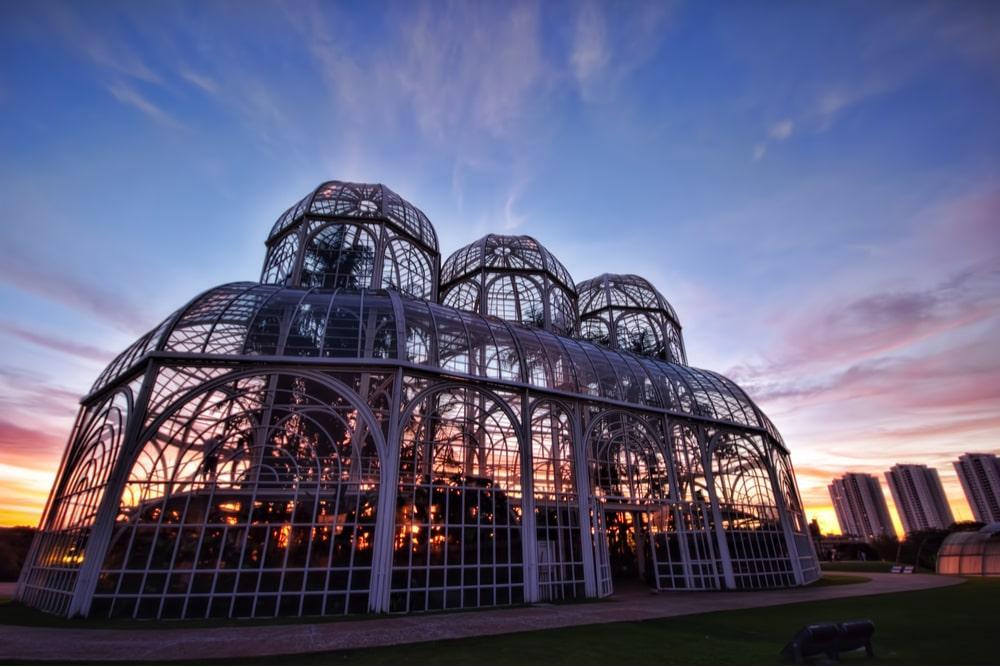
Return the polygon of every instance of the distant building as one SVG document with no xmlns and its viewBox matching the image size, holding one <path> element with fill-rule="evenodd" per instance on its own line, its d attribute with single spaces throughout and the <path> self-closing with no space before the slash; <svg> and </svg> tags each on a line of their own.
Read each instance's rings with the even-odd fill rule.
<svg viewBox="0 0 1000 667">
<path fill-rule="evenodd" d="M 872 475 L 863 473 L 848 473 L 834 480 L 828 487 L 841 530 L 843 534 L 862 538 L 869 541 L 882 536 L 895 537 L 895 532 L 882 489 L 878 478 Z"/>
<path fill-rule="evenodd" d="M 911 464 L 896 464 L 885 474 L 894 502 L 899 513 L 906 533 L 930 529 L 944 529 L 954 523 L 954 518 L 944 492 L 938 471 L 925 465 Z"/>
<path fill-rule="evenodd" d="M 967 499 L 976 521 L 988 524 L 1000 522 L 1000 455 L 981 453 L 968 453 L 961 456 L 954 464 Z"/>
</svg>

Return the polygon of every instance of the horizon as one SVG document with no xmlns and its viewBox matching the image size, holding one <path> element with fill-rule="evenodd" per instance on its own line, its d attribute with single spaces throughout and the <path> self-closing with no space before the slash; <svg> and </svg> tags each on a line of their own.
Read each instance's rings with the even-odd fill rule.
<svg viewBox="0 0 1000 667">
<path fill-rule="evenodd" d="M 442 257 L 488 232 L 532 235 L 564 263 L 576 282 L 604 273 L 636 273 L 650 280 L 678 311 L 691 366 L 717 371 L 737 382 L 776 424 L 790 451 L 807 514 L 826 532 L 838 532 L 826 485 L 848 471 L 877 475 L 899 535 L 902 526 L 884 475 L 893 464 L 918 463 L 937 469 L 957 522 L 973 518 L 951 462 L 967 452 L 1000 452 L 1000 224 L 1000 45 L 994 37 L 1000 9 L 990 4 L 709 7 L 639 3 L 622 12 L 597 3 L 557 5 L 378 5 L 268 4 L 246 13 L 235 4 L 147 6 L 109 2 L 84 13 L 70 3 L 41 2 L 28 7 L 0 6 L 3 64 L 0 68 L 0 197 L 3 214 L 0 272 L 0 526 L 37 525 L 83 394 L 113 357 L 195 295 L 218 283 L 257 279 L 268 229 L 284 210 L 325 179 L 384 183 L 427 214 L 439 235 Z"/>
</svg>

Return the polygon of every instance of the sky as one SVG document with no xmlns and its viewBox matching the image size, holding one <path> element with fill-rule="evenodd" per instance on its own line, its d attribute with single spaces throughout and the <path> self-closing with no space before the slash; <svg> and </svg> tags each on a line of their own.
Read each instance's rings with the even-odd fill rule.
<svg viewBox="0 0 1000 667">
<path fill-rule="evenodd" d="M 318 183 L 332 179 L 385 183 L 427 213 L 439 235 L 443 256 L 488 232 L 532 234 L 560 258 L 577 281 L 605 272 L 639 273 L 657 285 L 679 313 L 691 365 L 721 371 L 741 384 L 776 423 L 790 448 L 808 513 L 827 531 L 837 530 L 826 485 L 845 470 L 882 474 L 896 462 L 924 463 L 939 469 L 957 519 L 972 518 L 950 462 L 966 451 L 1000 452 L 1000 27 L 1000 4 L 968 2 L 706 3 L 579 2 L 209 3 L 153 2 L 0 3 L 0 525 L 37 524 L 82 395 L 115 354 L 194 295 L 215 284 L 258 279 L 266 235 L 278 215 Z"/>
</svg>

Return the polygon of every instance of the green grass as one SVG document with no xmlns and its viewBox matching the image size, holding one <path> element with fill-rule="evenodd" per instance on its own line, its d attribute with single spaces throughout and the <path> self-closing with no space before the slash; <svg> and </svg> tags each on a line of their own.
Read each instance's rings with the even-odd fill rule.
<svg viewBox="0 0 1000 667">
<path fill-rule="evenodd" d="M 997 658 L 992 629 L 996 623 L 1000 588 L 1000 579 L 970 579 L 957 586 L 918 591 L 633 622 L 616 623 L 368 649 L 240 659 L 239 664 L 486 664 L 751 664 L 780 664 L 779 651 L 796 630 L 806 623 L 870 617 L 875 623 L 875 660 L 868 660 L 860 653 L 842 657 L 845 664 L 994 664 Z M 853 575 L 827 575 L 823 585 L 847 585 L 865 577 Z M 61 621 L 60 627 L 98 627 L 89 621 Z M 122 621 L 112 625 L 105 621 L 99 627 L 143 627 L 140 623 Z M 0 624 L 10 620 L 0 610 Z M 187 627 L 199 627 L 198 622 L 185 622 Z M 51 626 L 59 619 L 45 616 Z M 17 614 L 24 614 L 24 608 L 17 605 Z M 219 662 L 232 664 L 232 659 Z"/>
<path fill-rule="evenodd" d="M 820 563 L 822 572 L 889 572 L 893 564 L 887 561 L 829 561 Z"/>
<path fill-rule="evenodd" d="M 268 657 L 240 663 L 251 664 L 651 664 L 780 664 L 778 652 L 799 627 L 807 623 L 862 618 L 872 618 L 876 627 L 874 642 L 876 658 L 868 661 L 861 652 L 841 657 L 844 664 L 996 664 L 997 656 L 994 635 L 1000 592 L 1000 579 L 976 579 L 946 588 L 679 617 L 639 622 L 616 623 L 359 650 Z"/>
<path fill-rule="evenodd" d="M 854 575 L 828 574 L 824 574 L 820 579 L 807 586 L 810 587 L 820 587 L 846 585 L 856 584 L 871 581 L 869 577 Z"/>
<path fill-rule="evenodd" d="M 823 572 L 889 572 L 895 563 L 887 561 L 826 561 L 821 563 L 821 568 Z M 917 568 L 916 572 L 932 572 L 924 568 Z"/>
</svg>

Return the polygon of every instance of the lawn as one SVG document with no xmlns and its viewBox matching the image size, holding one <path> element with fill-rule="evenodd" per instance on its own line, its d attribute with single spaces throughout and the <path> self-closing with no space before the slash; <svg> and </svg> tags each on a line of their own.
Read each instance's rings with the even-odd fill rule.
<svg viewBox="0 0 1000 667">
<path fill-rule="evenodd" d="M 821 568 L 823 572 L 889 572 L 895 563 L 884 561 L 859 561 L 827 561 L 821 562 Z M 920 569 L 921 573 L 927 570 Z"/>
<path fill-rule="evenodd" d="M 971 579 L 957 586 L 921 591 L 688 616 L 648 621 L 588 626 L 468 639 L 431 642 L 372 649 L 262 658 L 259 664 L 734 664 L 780 664 L 778 652 L 795 631 L 805 623 L 870 617 L 875 623 L 875 660 L 867 660 L 861 652 L 842 658 L 844 664 L 995 664 L 998 656 L 994 635 L 1000 609 L 1000 579 Z"/>
<path fill-rule="evenodd" d="M 875 659 L 869 662 L 861 653 L 843 657 L 844 664 L 995 664 L 998 657 L 992 631 L 997 622 L 1000 596 L 1000 579 L 970 579 L 959 585 L 938 589 L 661 619 L 638 622 L 615 623 L 485 637 L 411 644 L 361 650 L 265 657 L 238 661 L 243 664 L 567 664 L 780 664 L 779 649 L 805 623 L 870 617 L 875 623 Z M 9 603 L 0 605 L 0 623 L 11 623 L 81 627 L 81 621 L 69 621 L 41 615 L 26 619 L 24 607 Z M 847 585 L 866 579 L 856 575 L 827 575 L 821 585 Z M 142 623 L 82 621 L 83 626 L 152 627 Z M 157 622 L 153 627 L 206 627 L 217 622 L 191 622 L 178 624 Z"/>
</svg>

